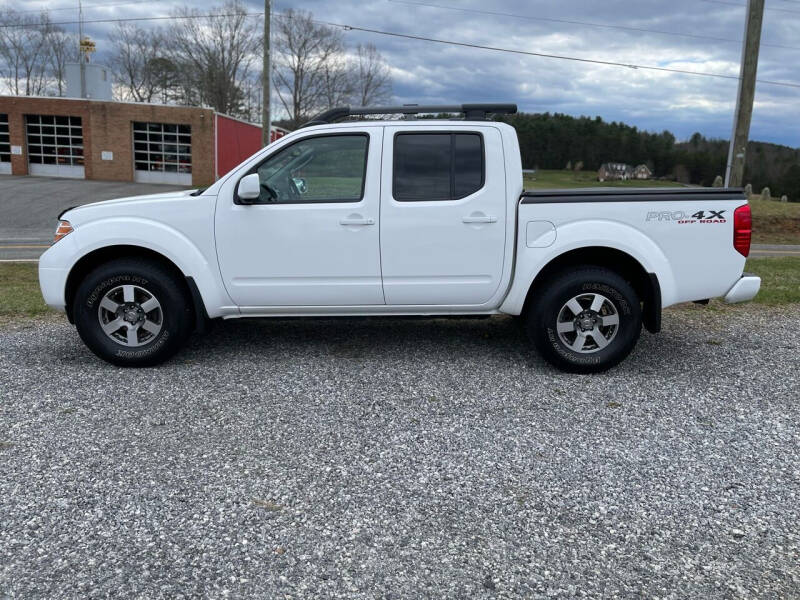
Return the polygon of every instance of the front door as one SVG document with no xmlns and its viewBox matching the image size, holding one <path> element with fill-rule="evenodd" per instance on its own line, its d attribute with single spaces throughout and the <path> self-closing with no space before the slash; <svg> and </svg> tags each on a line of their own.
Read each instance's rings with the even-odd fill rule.
<svg viewBox="0 0 800 600">
<path fill-rule="evenodd" d="M 493 127 L 470 128 L 466 126 L 441 127 L 407 126 L 387 127 L 384 136 L 381 215 L 380 224 L 384 294 L 388 305 L 481 305 L 490 300 L 498 288 L 502 277 L 506 238 L 506 204 L 504 156 L 500 131 Z"/>
<path fill-rule="evenodd" d="M 252 204 L 237 203 L 233 186 L 225 186 L 228 198 L 218 198 L 215 228 L 220 268 L 227 290 L 236 304 L 243 307 L 274 306 L 334 306 L 383 304 L 379 249 L 379 206 L 380 158 L 383 130 L 379 127 L 365 127 L 341 133 L 313 134 L 282 146 L 248 172 L 258 172 L 261 183 L 261 197 Z M 235 175 L 237 182 L 247 173 Z"/>
</svg>

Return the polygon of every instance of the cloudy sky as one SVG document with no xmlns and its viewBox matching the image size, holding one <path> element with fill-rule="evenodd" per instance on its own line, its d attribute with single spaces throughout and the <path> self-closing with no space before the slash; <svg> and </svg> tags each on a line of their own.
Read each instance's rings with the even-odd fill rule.
<svg viewBox="0 0 800 600">
<path fill-rule="evenodd" d="M 298 0 L 273 0 L 273 10 L 279 12 L 291 8 L 309 10 L 320 20 L 380 30 L 525 51 L 738 76 L 746 0 L 673 0 L 669 2 L 621 0 L 591 1 L 497 0 L 491 3 L 474 0 L 417 0 L 429 6 L 397 0 Z M 709 137 L 729 137 L 737 89 L 736 80 L 667 73 L 591 64 L 469 48 L 347 30 L 345 40 L 352 45 L 372 41 L 384 55 L 392 68 L 396 102 L 443 103 L 481 101 L 516 102 L 523 111 L 599 116 L 656 131 L 668 129 L 684 140 L 697 130 Z M 762 80 L 800 84 L 800 0 L 767 0 L 758 76 Z M 800 147 L 800 88 L 758 83 L 750 138 Z M 159 1 L 85 0 L 85 20 L 164 15 L 185 2 Z M 77 0 L 8 2 L 6 6 L 27 10 L 48 6 L 54 21 L 75 19 Z M 93 25 L 86 28 L 100 46 L 111 26 Z M 193 4 L 196 8 L 211 7 L 220 2 L 197 0 Z M 263 4 L 252 0 L 244 3 L 255 12 L 263 9 Z M 623 28 L 655 30 L 666 33 L 635 31 Z"/>
</svg>

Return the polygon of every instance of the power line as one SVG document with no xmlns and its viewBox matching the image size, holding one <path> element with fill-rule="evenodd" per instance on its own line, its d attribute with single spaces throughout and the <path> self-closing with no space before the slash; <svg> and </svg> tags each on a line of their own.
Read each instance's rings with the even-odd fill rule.
<svg viewBox="0 0 800 600">
<path fill-rule="evenodd" d="M 637 64 L 577 57 L 512 49 L 429 37 L 381 30 L 325 21 L 313 20 L 315 23 L 343 29 L 347 31 L 357 31 L 392 37 L 422 41 L 499 52 L 584 63 L 681 74 L 735 80 L 739 80 L 740 76 Z M 84 20 L 83 24 L 115 23 L 127 22 L 190 19 L 231 17 L 229 16 L 263 17 L 264 11 L 254 13 L 228 13 L 182 15 L 112 19 L 104 19 Z M 795 88 L 800 89 L 800 83 L 765 80 L 756 80 L 761 84 Z M 0 24 L 0 28 L 38 26 L 38 24 Z M 66 25 L 79 24 L 79 21 L 63 21 L 51 23 L 51 25 Z M 272 13 L 275 18 L 292 18 L 280 13 Z"/>
<path fill-rule="evenodd" d="M 34 9 L 21 11 L 13 9 L 9 9 L 18 14 L 36 13 L 77 10 L 77 7 L 72 6 L 70 7 L 62 7 L 52 8 L 46 7 L 39 9 Z M 83 8 L 106 8 L 136 4 L 141 4 L 141 2 L 128 0 L 124 2 L 109 3 L 84 4 Z"/>
<path fill-rule="evenodd" d="M 743 4 L 721 0 L 701 0 L 701 1 L 709 3 L 732 6 L 743 8 L 747 8 L 746 4 Z M 769 10 L 777 12 L 789 13 L 794 14 L 800 14 L 800 11 L 785 9 L 782 8 L 766 7 L 765 10 Z"/>
<path fill-rule="evenodd" d="M 247 17 L 254 16 L 264 16 L 263 12 L 258 13 L 226 13 L 204 14 L 180 15 L 167 16 L 145 17 L 116 18 L 83 20 L 82 24 L 96 24 L 115 23 L 145 21 L 174 20 L 187 19 L 212 18 L 217 18 L 237 16 L 243 16 Z M 41 23 L 21 23 L 17 24 L 1 24 L 0 28 L 29 27 L 39 27 Z M 50 22 L 49 25 L 69 25 L 80 24 L 82 22 L 75 20 L 73 21 Z"/>
<path fill-rule="evenodd" d="M 605 24 L 559 18 L 524 15 L 513 13 L 458 7 L 408 0 L 387 0 L 393 3 L 428 7 L 465 12 L 515 18 L 536 21 L 554 22 L 567 24 L 645 33 L 651 33 L 714 41 L 741 44 L 743 40 L 735 40 L 705 35 L 657 30 L 628 26 Z M 785 49 L 800 50 L 800 47 L 764 43 L 760 45 Z"/>
<path fill-rule="evenodd" d="M 420 36 L 415 35 L 384 31 L 355 26 L 315 20 L 315 23 L 351 30 L 402 38 L 487 50 L 545 58 L 556 59 L 609 66 L 627 67 L 633 69 L 651 70 L 656 71 L 726 79 L 739 80 L 739 76 L 654 66 L 576 57 L 503 48 L 499 47 Z M 758 83 L 796 88 L 800 89 L 800 83 L 786 82 L 779 82 L 767 80 L 758 80 Z"/>
</svg>

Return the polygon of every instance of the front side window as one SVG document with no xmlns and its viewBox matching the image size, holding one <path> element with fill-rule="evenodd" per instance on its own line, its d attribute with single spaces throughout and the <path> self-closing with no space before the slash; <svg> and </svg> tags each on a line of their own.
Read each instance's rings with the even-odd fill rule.
<svg viewBox="0 0 800 600">
<path fill-rule="evenodd" d="M 397 201 L 451 200 L 463 198 L 479 190 L 484 185 L 484 156 L 482 136 L 476 133 L 402 133 L 395 136 L 394 147 L 393 196 Z"/>
<path fill-rule="evenodd" d="M 345 134 L 341 135 L 318 136 L 301 140 L 283 149 L 269 157 L 256 168 L 261 185 L 260 203 L 306 203 L 359 202 L 363 196 L 368 144 L 368 136 L 364 134 Z"/>
</svg>

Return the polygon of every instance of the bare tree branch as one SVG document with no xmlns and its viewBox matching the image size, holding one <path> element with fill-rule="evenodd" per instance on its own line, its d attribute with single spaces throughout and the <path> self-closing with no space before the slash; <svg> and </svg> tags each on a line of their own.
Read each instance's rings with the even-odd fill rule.
<svg viewBox="0 0 800 600">
<path fill-rule="evenodd" d="M 355 69 L 355 101 L 361 106 L 377 105 L 387 103 L 391 100 L 392 92 L 392 85 L 390 71 L 388 66 L 380 53 L 373 44 L 361 45 L 357 46 L 357 55 Z"/>
<path fill-rule="evenodd" d="M 4 27 L 0 28 L 0 58 L 6 64 L 5 70 L 8 76 L 10 90 L 17 95 L 41 95 L 45 90 L 47 82 L 47 42 L 52 26 L 47 12 L 40 13 L 39 17 L 24 15 L 8 9 L 0 19 Z"/>
<path fill-rule="evenodd" d="M 247 77 L 254 62 L 261 50 L 262 37 L 254 20 L 247 18 L 247 8 L 237 0 L 230 0 L 222 6 L 203 12 L 213 15 L 206 18 L 181 19 L 170 28 L 168 36 L 170 54 L 174 63 L 179 65 L 184 76 L 184 85 L 189 101 L 209 105 L 220 112 L 236 115 L 242 114 L 244 97 L 239 83 Z M 203 14 L 194 9 L 182 8 L 176 14 L 182 16 Z"/>
<path fill-rule="evenodd" d="M 47 42 L 48 49 L 47 57 L 49 65 L 49 73 L 54 83 L 54 86 L 58 96 L 63 96 L 65 92 L 65 67 L 67 62 L 75 62 L 79 60 L 78 43 L 77 36 L 66 32 L 59 27 L 53 27 L 50 31 Z"/>
<path fill-rule="evenodd" d="M 350 84 L 348 76 L 343 76 L 341 65 L 344 49 L 341 32 L 327 26 L 315 24 L 311 13 L 289 9 L 278 22 L 276 37 L 272 46 L 276 51 L 274 59 L 273 81 L 276 92 L 289 117 L 290 126 L 298 127 L 315 111 L 325 107 L 347 95 Z"/>
</svg>

